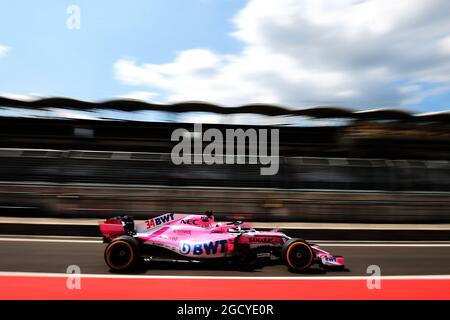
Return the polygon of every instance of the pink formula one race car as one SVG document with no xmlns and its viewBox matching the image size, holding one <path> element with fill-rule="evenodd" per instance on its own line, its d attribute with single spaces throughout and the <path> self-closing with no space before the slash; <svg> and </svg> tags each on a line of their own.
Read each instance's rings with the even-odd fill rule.
<svg viewBox="0 0 450 320">
<path fill-rule="evenodd" d="M 137 267 L 142 262 L 156 260 L 167 260 L 199 262 L 217 262 L 232 263 L 245 268 L 250 268 L 263 265 L 273 260 L 280 260 L 294 271 L 304 271 L 314 264 L 318 264 L 322 268 L 334 269 L 344 268 L 344 258 L 340 256 L 334 256 L 315 245 L 309 243 L 302 239 L 292 238 L 277 230 L 265 231 L 257 231 L 250 224 L 239 221 L 228 223 L 215 223 L 212 212 L 208 211 L 203 215 L 190 215 L 169 213 L 135 224 L 132 217 L 126 216 L 120 216 L 108 219 L 100 224 L 100 229 L 107 244 L 104 255 L 105 261 L 109 268 L 114 271 L 127 271 Z"/>
</svg>

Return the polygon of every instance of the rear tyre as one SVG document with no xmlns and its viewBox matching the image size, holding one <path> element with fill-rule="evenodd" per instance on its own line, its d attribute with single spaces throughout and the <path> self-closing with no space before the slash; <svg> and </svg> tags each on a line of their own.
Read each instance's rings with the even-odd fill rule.
<svg viewBox="0 0 450 320">
<path fill-rule="evenodd" d="M 130 236 L 120 236 L 109 243 L 105 250 L 104 254 L 104 258 L 106 263 L 111 270 L 120 272 L 130 270 L 136 267 L 140 258 L 140 246 L 138 241 L 134 238 Z"/>
<path fill-rule="evenodd" d="M 314 252 L 310 245 L 305 241 L 301 239 L 290 239 L 283 245 L 282 252 L 282 258 L 285 264 L 291 269 L 295 271 L 303 271 L 309 268 L 313 264 L 314 260 Z"/>
</svg>

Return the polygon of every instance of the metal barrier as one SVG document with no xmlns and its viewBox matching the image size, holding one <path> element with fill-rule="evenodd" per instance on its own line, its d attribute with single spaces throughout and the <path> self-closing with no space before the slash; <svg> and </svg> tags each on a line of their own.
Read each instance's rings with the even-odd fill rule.
<svg viewBox="0 0 450 320">
<path fill-rule="evenodd" d="M 170 154 L 160 153 L 118 152 L 70 150 L 10 149 L 0 149 L 0 181 L 34 181 L 58 183 L 106 183 L 124 185 L 203 186 L 226 187 L 294 189 L 417 191 L 450 191 L 450 165 L 448 161 L 394 160 L 381 159 L 280 157 L 279 173 L 272 176 L 260 176 L 260 165 L 244 164 L 211 165 L 203 164 L 182 165 L 176 166 L 170 161 Z"/>
</svg>

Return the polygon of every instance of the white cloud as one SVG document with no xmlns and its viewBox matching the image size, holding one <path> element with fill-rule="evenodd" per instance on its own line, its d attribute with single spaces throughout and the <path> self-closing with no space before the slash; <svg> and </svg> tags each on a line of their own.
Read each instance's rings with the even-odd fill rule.
<svg viewBox="0 0 450 320">
<path fill-rule="evenodd" d="M 3 97 L 16 100 L 29 101 L 45 98 L 46 96 L 35 93 L 24 94 L 16 93 L 4 92 L 0 92 L 0 96 Z"/>
<path fill-rule="evenodd" d="M 223 105 L 234 105 L 260 102 L 281 104 L 294 107 L 325 104 L 334 104 L 363 107 L 386 106 L 397 106 L 418 103 L 427 96 L 445 92 L 450 84 L 450 20 L 447 14 L 450 10 L 450 2 L 443 0 L 370 0 L 366 1 L 294 0 L 252 0 L 232 19 L 235 26 L 232 36 L 243 42 L 243 50 L 237 54 L 223 54 L 200 48 L 186 50 L 179 52 L 173 61 L 163 64 L 140 63 L 129 59 L 119 59 L 114 66 L 116 78 L 124 84 L 148 87 L 151 92 L 161 92 L 164 100 L 171 102 L 187 100 L 200 100 L 214 102 Z"/>
<path fill-rule="evenodd" d="M 155 99 L 159 94 L 153 92 L 145 91 L 133 91 L 123 95 L 119 95 L 118 98 L 123 99 L 127 99 L 144 101 L 148 101 L 155 102 Z"/>
<path fill-rule="evenodd" d="M 10 48 L 6 46 L 2 45 L 0 45 L 0 58 L 4 57 L 10 50 Z"/>
<path fill-rule="evenodd" d="M 101 119 L 100 118 L 96 116 L 93 112 L 76 110 L 67 109 L 55 108 L 48 108 L 48 116 L 53 117 L 61 118 L 76 119 L 97 120 Z"/>
</svg>

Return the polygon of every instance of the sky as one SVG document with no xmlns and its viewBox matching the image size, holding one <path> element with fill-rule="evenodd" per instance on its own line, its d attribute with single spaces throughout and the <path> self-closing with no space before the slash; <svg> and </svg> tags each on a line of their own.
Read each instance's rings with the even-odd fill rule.
<svg viewBox="0 0 450 320">
<path fill-rule="evenodd" d="M 161 103 L 188 101 L 206 101 L 225 106 L 235 106 L 252 103 L 271 103 L 292 108 L 326 105 L 336 105 L 362 110 L 384 107 L 398 108 L 414 112 L 428 112 L 450 110 L 450 2 L 445 0 L 381 0 L 355 1 L 339 0 L 162 0 L 96 1 L 72 0 L 8 1 L 0 0 L 0 95 L 24 99 L 53 96 L 64 96 L 84 100 L 101 101 L 119 98 L 129 98 Z"/>
</svg>

